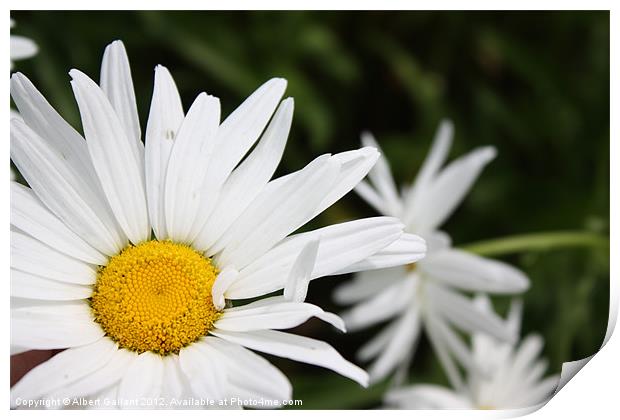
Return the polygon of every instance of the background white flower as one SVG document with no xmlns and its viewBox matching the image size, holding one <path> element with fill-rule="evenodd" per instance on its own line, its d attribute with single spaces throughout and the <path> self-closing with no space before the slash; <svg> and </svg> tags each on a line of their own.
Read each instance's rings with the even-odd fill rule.
<svg viewBox="0 0 620 420">
<path fill-rule="evenodd" d="M 505 409 L 524 408 L 546 403 L 555 391 L 559 381 L 559 375 L 552 375 L 542 379 L 547 367 L 547 361 L 538 358 L 543 346 L 543 338 L 536 334 L 530 334 L 523 339 L 517 347 L 497 340 L 484 334 L 477 333 L 472 336 L 473 357 L 483 370 L 482 374 L 476 370 L 468 370 L 468 379 L 465 387 L 459 390 L 455 390 L 435 385 L 415 385 L 389 391 L 384 399 L 389 406 L 406 409 Z M 518 335 L 520 328 L 522 304 L 515 300 L 505 323 L 505 328 Z M 493 311 L 490 301 L 486 296 L 479 296 L 476 302 L 477 307 L 482 311 L 489 313 Z"/>
<path fill-rule="evenodd" d="M 380 217 L 352 221 L 294 235 L 290 235 L 350 191 L 369 171 L 379 155 L 372 147 L 317 158 L 303 169 L 270 181 L 283 153 L 293 114 L 293 99 L 280 101 L 287 83 L 281 78 L 266 82 L 220 124 L 220 100 L 201 92 L 185 115 L 171 74 L 158 65 L 144 145 L 141 133 L 129 63 L 123 44 L 118 40 L 105 49 L 100 86 L 76 69 L 70 73 L 84 128 L 85 139 L 56 112 L 23 74 L 16 73 L 11 79 L 11 92 L 24 120 L 11 120 L 12 158 L 31 188 L 12 182 L 11 295 L 11 340 L 13 353 L 34 349 L 67 349 L 28 373 L 12 390 L 12 399 L 69 396 L 109 397 L 127 401 L 145 397 L 189 398 L 261 397 L 280 401 L 291 397 L 291 385 L 283 374 L 266 360 L 247 349 L 326 367 L 365 385 L 366 372 L 346 361 L 327 343 L 276 330 L 295 327 L 313 315 L 344 330 L 342 319 L 304 301 L 309 280 L 339 272 L 351 272 L 375 263 L 374 254 L 381 253 L 381 267 L 412 263 L 425 255 L 425 241 L 403 231 L 403 225 L 396 218 Z M 284 296 L 266 298 L 237 307 L 233 300 L 257 297 L 284 289 Z"/>
<path fill-rule="evenodd" d="M 371 380 L 376 381 L 386 377 L 398 367 L 397 382 L 401 381 L 415 352 L 417 342 L 423 327 L 453 387 L 462 386 L 462 379 L 454 359 L 469 368 L 474 368 L 476 364 L 462 339 L 453 329 L 455 327 L 467 333 L 482 332 L 510 342 L 518 337 L 504 329 L 500 318 L 492 312 L 485 313 L 475 310 L 472 300 L 460 292 L 518 293 L 527 289 L 529 281 L 522 272 L 504 263 L 484 258 L 453 248 L 449 236 L 438 229 L 463 199 L 484 167 L 497 154 L 493 147 L 483 147 L 455 160 L 442 169 L 451 145 L 453 130 L 451 122 L 443 121 L 440 126 L 430 152 L 423 164 L 412 187 L 404 187 L 400 195 L 391 174 L 388 161 L 382 156 L 369 174 L 370 184 L 362 181 L 355 190 L 381 214 L 399 218 L 405 225 L 405 231 L 424 237 L 428 245 L 428 257 L 413 265 L 365 272 L 357 275 L 353 281 L 336 289 L 334 297 L 339 304 L 354 304 L 353 308 L 344 313 L 343 317 L 349 331 L 358 330 L 386 320 L 393 319 L 386 327 L 358 351 L 358 358 L 363 361 L 375 360 L 369 369 Z M 379 147 L 369 132 L 362 135 L 362 143 L 366 146 Z M 376 268 L 380 268 L 380 256 L 376 256 Z"/>
</svg>

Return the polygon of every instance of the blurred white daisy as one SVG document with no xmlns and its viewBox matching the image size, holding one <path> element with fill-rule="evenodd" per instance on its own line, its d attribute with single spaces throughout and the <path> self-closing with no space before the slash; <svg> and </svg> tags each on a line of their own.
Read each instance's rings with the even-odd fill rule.
<svg viewBox="0 0 620 420">
<path fill-rule="evenodd" d="M 386 404 L 391 407 L 407 409 L 511 409 L 531 407 L 546 403 L 555 391 L 559 381 L 559 375 L 552 375 L 543 379 L 548 363 L 544 360 L 538 358 L 544 343 L 542 337 L 536 334 L 530 334 L 517 346 L 498 341 L 484 334 L 477 333 L 472 336 L 473 357 L 485 373 L 481 375 L 477 370 L 468 370 L 466 386 L 459 391 L 435 385 L 415 385 L 389 391 L 385 398 Z M 515 334 L 519 334 L 521 318 L 521 303 L 515 301 L 507 318 L 505 328 Z M 487 297 L 479 297 L 476 303 L 485 313 L 492 313 L 492 308 Z"/>
<path fill-rule="evenodd" d="M 23 74 L 13 74 L 10 90 L 24 120 L 11 120 L 12 158 L 31 188 L 12 183 L 11 326 L 13 352 L 69 348 L 28 373 L 12 390 L 12 401 L 49 397 L 109 397 L 126 404 L 142 397 L 219 399 L 233 397 L 257 401 L 263 398 L 281 402 L 291 397 L 291 386 L 286 377 L 265 359 L 247 349 L 329 368 L 366 386 L 367 373 L 344 359 L 327 343 L 276 330 L 292 328 L 315 316 L 343 330 L 342 320 L 304 301 L 309 280 L 339 272 L 349 272 L 367 267 L 378 252 L 385 266 L 410 263 L 423 257 L 426 243 L 415 235 L 403 234 L 403 225 L 395 218 L 381 217 L 358 220 L 290 235 L 350 191 L 368 172 L 378 157 L 376 149 L 368 148 L 318 157 L 303 169 L 270 181 L 283 153 L 293 114 L 293 99 L 280 101 L 287 83 L 282 78 L 267 81 L 220 124 L 220 100 L 201 92 L 185 116 L 173 78 L 165 68 L 158 65 L 144 145 L 141 134 L 129 64 L 123 44 L 117 41 L 108 46 L 103 57 L 100 86 L 78 70 L 71 71 L 73 89 L 80 110 L 85 139 L 63 120 Z M 285 294 L 235 307 L 233 300 L 254 298 L 283 289 Z"/>
<path fill-rule="evenodd" d="M 38 52 L 38 48 L 35 42 L 28 38 L 22 36 L 14 35 L 10 35 L 10 69 L 13 69 L 13 65 L 14 61 L 22 60 L 34 56 Z M 10 24 L 11 28 L 15 27 L 15 22 L 11 19 Z"/>
<path fill-rule="evenodd" d="M 334 297 L 342 305 L 353 304 L 353 308 L 344 313 L 343 317 L 349 331 L 358 330 L 388 320 L 393 319 L 381 332 L 358 351 L 358 358 L 364 362 L 376 359 L 368 370 L 372 381 L 383 379 L 398 368 L 397 383 L 401 380 L 414 354 L 418 339 L 423 327 L 451 383 L 456 387 L 463 383 L 456 360 L 466 367 L 472 367 L 475 362 L 454 327 L 466 333 L 485 332 L 499 339 L 510 341 L 517 338 L 504 329 L 501 320 L 495 314 L 476 311 L 470 299 L 460 292 L 517 293 L 524 291 L 530 285 L 527 277 L 520 271 L 504 263 L 484 258 L 453 248 L 449 236 L 437 228 L 448 218 L 465 196 L 485 165 L 494 158 L 496 151 L 491 147 L 478 148 L 441 169 L 450 148 L 453 129 L 451 123 L 444 121 L 440 126 L 430 152 L 411 187 L 405 187 L 400 196 L 393 180 L 387 160 L 381 157 L 368 176 L 374 187 L 363 181 L 355 190 L 380 213 L 401 219 L 405 225 L 405 231 L 426 238 L 429 252 L 424 260 L 408 266 L 370 271 L 357 274 L 354 280 L 336 289 Z M 362 144 L 379 148 L 371 135 L 367 133 L 362 135 Z M 378 269 L 381 261 L 377 257 Z"/>
</svg>

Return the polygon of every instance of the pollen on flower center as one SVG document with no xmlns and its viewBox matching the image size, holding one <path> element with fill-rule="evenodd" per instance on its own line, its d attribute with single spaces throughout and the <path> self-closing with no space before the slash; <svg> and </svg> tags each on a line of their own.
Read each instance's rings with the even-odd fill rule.
<svg viewBox="0 0 620 420">
<path fill-rule="evenodd" d="M 213 306 L 211 291 L 218 272 L 210 260 L 188 246 L 167 241 L 154 240 L 125 248 L 121 253 L 111 258 L 108 264 L 100 270 L 91 299 L 91 307 L 96 320 L 111 339 L 115 340 L 120 346 L 141 353 L 149 350 L 161 354 L 176 353 L 184 346 L 207 334 L 221 313 Z"/>
</svg>

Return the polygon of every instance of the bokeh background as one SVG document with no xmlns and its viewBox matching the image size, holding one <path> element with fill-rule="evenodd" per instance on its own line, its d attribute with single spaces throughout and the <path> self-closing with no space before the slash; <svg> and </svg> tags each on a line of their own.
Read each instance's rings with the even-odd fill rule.
<svg viewBox="0 0 620 420">
<path fill-rule="evenodd" d="M 114 39 L 123 39 L 129 53 L 141 120 L 144 127 L 151 98 L 154 65 L 165 64 L 174 75 L 186 108 L 201 90 L 220 97 L 225 116 L 266 79 L 279 75 L 289 80 L 287 95 L 294 97 L 297 105 L 292 130 L 279 174 L 297 170 L 316 155 L 359 147 L 359 133 L 368 128 L 378 137 L 399 184 L 412 181 L 426 153 L 440 119 L 452 118 L 457 130 L 451 157 L 456 157 L 479 145 L 494 144 L 499 153 L 445 227 L 456 244 L 516 264 L 531 277 L 532 287 L 525 295 L 523 333 L 538 331 L 546 338 L 545 355 L 550 360 L 550 371 L 559 372 L 562 362 L 587 357 L 599 349 L 607 326 L 609 290 L 609 13 L 605 12 L 62 12 L 11 12 L 17 24 L 12 33 L 31 37 L 41 48 L 37 57 L 16 63 L 15 70 L 26 74 L 70 123 L 81 130 L 79 117 L 69 84 L 68 69 L 76 67 L 97 79 L 103 48 Z M 385 381 L 365 390 L 330 371 L 271 357 L 294 383 L 294 398 L 304 399 L 303 408 L 371 408 L 379 405 Z M 302 334 L 329 341 L 351 361 L 357 348 L 376 330 L 344 335 L 319 322 L 311 321 L 296 329 Z M 307 229 L 376 214 L 353 192 L 316 219 Z M 423 338 L 409 376 L 412 382 L 448 383 L 427 343 Z M 329 298 L 334 287 L 348 278 L 341 275 L 312 282 L 308 300 L 334 312 L 341 311 Z M 505 310 L 508 299 L 495 299 L 498 310 Z"/>
</svg>

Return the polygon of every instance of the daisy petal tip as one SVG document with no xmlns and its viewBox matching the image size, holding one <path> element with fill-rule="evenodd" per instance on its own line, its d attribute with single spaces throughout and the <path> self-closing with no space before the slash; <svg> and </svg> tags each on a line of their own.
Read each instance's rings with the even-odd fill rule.
<svg viewBox="0 0 620 420">
<path fill-rule="evenodd" d="M 165 66 L 161 64 L 157 64 L 154 68 L 156 75 L 160 75 L 164 74 L 168 75 L 170 74 L 169 69 Z"/>
<path fill-rule="evenodd" d="M 205 102 L 217 101 L 219 104 L 219 98 L 209 94 L 205 92 L 200 92 L 196 99 L 197 102 L 199 100 Z"/>
<path fill-rule="evenodd" d="M 288 83 L 287 79 L 280 77 L 276 77 L 269 79 L 263 86 L 267 89 L 276 91 L 281 92 L 280 95 L 283 94 L 287 87 Z"/>
<path fill-rule="evenodd" d="M 95 84 L 86 74 L 79 70 L 74 68 L 75 69 L 71 69 L 68 73 L 71 78 L 72 78 L 71 82 L 72 86 L 76 86 L 76 84 L 81 84 L 90 82 L 93 84 Z"/>
<path fill-rule="evenodd" d="M 15 83 L 21 82 L 22 81 L 27 78 L 23 73 L 19 72 L 15 72 L 11 74 L 11 81 Z"/>
<path fill-rule="evenodd" d="M 500 271 L 503 281 L 506 285 L 505 290 L 506 293 L 514 294 L 518 294 L 526 292 L 530 287 L 531 282 L 528 276 L 522 271 L 515 267 L 506 264 L 502 264 L 498 266 L 504 269 Z"/>
<path fill-rule="evenodd" d="M 367 130 L 365 130 L 360 133 L 360 137 L 362 145 L 377 148 L 377 143 L 375 138 L 371 131 Z"/>
<path fill-rule="evenodd" d="M 294 98 L 290 97 L 287 97 L 282 101 L 280 106 L 281 106 L 283 110 L 287 112 L 292 114 L 294 110 Z"/>
<path fill-rule="evenodd" d="M 448 130 L 450 133 L 454 131 L 454 122 L 449 118 L 443 118 L 440 123 L 439 129 L 442 130 Z"/>
<path fill-rule="evenodd" d="M 381 155 L 381 153 L 377 147 L 373 146 L 365 146 L 358 150 L 359 151 L 361 155 L 376 162 L 379 158 Z"/>
<path fill-rule="evenodd" d="M 237 270 L 231 267 L 225 267 L 220 273 L 216 279 L 213 285 L 212 290 L 212 301 L 215 307 L 220 310 L 224 309 L 225 305 L 225 295 L 228 289 L 236 279 L 239 274 Z"/>
<path fill-rule="evenodd" d="M 215 308 L 219 311 L 223 310 L 225 306 L 225 298 L 223 294 L 217 295 L 216 297 L 215 293 L 212 297 L 212 301 Z"/>
<path fill-rule="evenodd" d="M 115 48 L 116 49 L 125 49 L 123 41 L 119 39 L 116 39 L 106 46 L 106 50 L 109 49 Z"/>
<path fill-rule="evenodd" d="M 518 284 L 516 287 L 516 293 L 523 293 L 529 290 L 531 284 L 529 278 L 524 275 L 519 279 Z"/>
<path fill-rule="evenodd" d="M 378 382 L 382 379 L 383 379 L 383 376 L 378 374 L 374 372 L 370 372 L 368 376 L 368 383 L 365 387 L 376 384 Z"/>
<path fill-rule="evenodd" d="M 282 77 L 275 77 L 270 80 L 275 84 L 279 85 L 280 86 L 286 87 L 286 86 L 288 83 L 287 79 L 286 79 Z"/>
<path fill-rule="evenodd" d="M 480 149 L 479 159 L 484 163 L 487 163 L 494 159 L 497 155 L 497 151 L 496 147 L 492 146 L 486 146 Z"/>
<path fill-rule="evenodd" d="M 371 383 L 371 379 L 368 373 L 364 371 L 364 375 L 361 375 L 360 379 L 358 382 L 359 384 L 365 388 L 367 388 L 369 387 Z"/>
<path fill-rule="evenodd" d="M 319 317 L 319 319 L 321 319 L 326 322 L 327 322 L 337 329 L 343 333 L 347 332 L 344 320 L 339 316 L 333 313 L 329 312 L 323 312 Z"/>
</svg>

